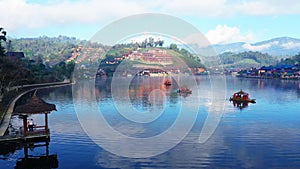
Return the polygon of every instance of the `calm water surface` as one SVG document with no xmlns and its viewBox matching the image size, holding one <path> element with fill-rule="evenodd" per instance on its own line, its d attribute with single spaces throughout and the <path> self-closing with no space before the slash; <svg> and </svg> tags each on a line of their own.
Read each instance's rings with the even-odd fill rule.
<svg viewBox="0 0 300 169">
<path fill-rule="evenodd" d="M 159 118 L 148 124 L 135 124 L 120 116 L 114 105 L 114 100 L 111 95 L 110 79 L 97 80 L 95 92 L 98 106 L 111 126 L 123 134 L 134 137 L 148 137 L 157 135 L 169 128 L 174 122 L 181 108 L 181 102 L 187 102 L 191 105 L 200 105 L 196 121 L 192 129 L 183 141 L 170 150 L 158 156 L 136 159 L 121 157 L 108 152 L 93 142 L 83 130 L 77 118 L 73 103 L 71 86 L 39 91 L 38 95 L 47 102 L 56 104 L 58 112 L 52 112 L 49 118 L 51 133 L 51 141 L 49 145 L 49 154 L 57 154 L 58 168 L 65 169 L 84 168 L 89 169 L 112 168 L 239 168 L 300 168 L 300 81 L 290 81 L 247 79 L 240 79 L 233 77 L 227 77 L 227 88 L 226 95 L 228 99 L 235 92 L 242 89 L 250 93 L 250 98 L 256 98 L 257 104 L 250 104 L 244 108 L 235 107 L 228 100 L 224 100 L 225 104 L 224 111 L 220 124 L 210 139 L 202 144 L 198 143 L 198 138 L 202 127 L 207 116 L 207 107 L 210 103 L 210 77 L 197 77 L 199 95 L 196 99 L 192 96 L 197 90 L 195 86 L 189 86 L 194 91 L 192 95 L 180 95 L 176 92 L 177 86 L 166 87 L 162 84 L 163 78 L 138 78 L 131 83 L 129 92 L 130 100 L 135 109 L 142 111 L 151 111 L 164 110 Z M 0 150 L 0 169 L 10 169 L 15 168 L 17 161 L 24 157 L 23 145 L 15 146 L 10 146 L 2 143 Z M 37 147 L 28 151 L 32 155 L 45 155 L 45 147 Z M 43 116 L 31 116 L 37 124 L 43 124 Z M 82 100 L 83 105 L 90 102 L 89 97 L 90 93 L 87 89 L 86 94 L 86 100 Z M 21 125 L 21 121 L 13 116 L 12 123 L 16 126 Z M 164 92 L 152 92 L 155 88 Z M 85 117 L 89 118 L 88 111 Z M 87 81 L 82 83 L 90 85 Z"/>
</svg>

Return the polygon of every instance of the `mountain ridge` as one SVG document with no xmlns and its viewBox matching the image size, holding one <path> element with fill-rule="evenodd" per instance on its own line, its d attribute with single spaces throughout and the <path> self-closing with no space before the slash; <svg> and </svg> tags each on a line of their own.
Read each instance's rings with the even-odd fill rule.
<svg viewBox="0 0 300 169">
<path fill-rule="evenodd" d="M 257 51 L 263 53 L 267 53 L 273 56 L 280 57 L 289 57 L 297 54 L 300 50 L 300 39 L 288 37 L 276 37 L 278 38 L 274 38 L 254 43 L 238 42 L 226 44 L 218 44 L 212 45 L 212 46 L 218 54 L 223 54 L 221 53 L 229 52 L 238 53 L 248 51 Z"/>
</svg>

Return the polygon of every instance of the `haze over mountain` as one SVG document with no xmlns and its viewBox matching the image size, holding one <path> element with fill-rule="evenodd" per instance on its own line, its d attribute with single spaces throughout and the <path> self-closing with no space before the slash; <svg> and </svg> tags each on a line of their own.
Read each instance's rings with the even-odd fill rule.
<svg viewBox="0 0 300 169">
<path fill-rule="evenodd" d="M 298 54 L 299 51 L 300 53 L 300 39 L 293 38 L 287 37 L 278 37 L 280 38 L 276 38 L 251 44 L 250 43 L 242 42 L 233 43 L 227 44 L 219 44 L 213 45 L 214 48 L 218 54 L 221 54 L 225 52 L 229 52 L 238 53 L 246 51 L 257 51 L 263 53 L 267 53 L 270 55 L 280 57 L 292 56 Z"/>
</svg>

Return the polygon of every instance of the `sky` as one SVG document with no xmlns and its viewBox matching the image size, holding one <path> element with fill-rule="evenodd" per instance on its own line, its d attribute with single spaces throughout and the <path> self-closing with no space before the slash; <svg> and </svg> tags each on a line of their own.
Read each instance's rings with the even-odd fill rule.
<svg viewBox="0 0 300 169">
<path fill-rule="evenodd" d="M 43 36 L 55 37 L 59 35 L 74 37 L 84 40 L 88 40 L 99 30 L 109 24 L 121 18 L 137 14 L 150 13 L 156 13 L 167 14 L 184 20 L 194 26 L 207 37 L 210 43 L 215 44 L 223 44 L 237 42 L 243 42 L 252 43 L 279 37 L 287 37 L 300 38 L 300 24 L 299 20 L 300 16 L 300 3 L 295 0 L 193 0 L 125 0 L 33 0 L 0 0 L 0 27 L 3 27 L 8 32 L 8 36 L 14 38 L 38 37 Z"/>
</svg>

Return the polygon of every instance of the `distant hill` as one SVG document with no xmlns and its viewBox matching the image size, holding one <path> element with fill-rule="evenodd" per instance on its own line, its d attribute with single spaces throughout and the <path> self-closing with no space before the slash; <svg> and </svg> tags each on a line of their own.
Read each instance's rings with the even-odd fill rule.
<svg viewBox="0 0 300 169">
<path fill-rule="evenodd" d="M 293 56 L 289 58 L 281 59 L 280 60 L 277 64 L 278 65 L 294 65 L 298 67 L 299 69 L 300 67 L 300 54 Z"/>
<path fill-rule="evenodd" d="M 56 37 L 52 37 L 42 36 L 44 37 L 33 38 L 29 38 L 11 39 L 11 51 L 24 52 L 25 57 L 29 59 L 36 60 L 41 60 L 45 63 L 47 63 L 51 66 L 59 63 L 63 61 L 66 61 L 71 59 L 75 59 L 75 55 L 77 51 L 79 46 L 84 46 L 87 52 L 92 53 L 93 49 L 97 50 L 105 47 L 101 44 L 91 43 L 90 41 L 82 40 L 77 39 L 73 37 L 60 36 Z M 80 61 L 84 61 L 85 55 L 79 57 Z"/>
<path fill-rule="evenodd" d="M 80 40 L 73 37 L 67 37 L 63 36 L 55 37 L 50 37 L 42 36 L 44 37 L 32 38 L 11 39 L 11 51 L 17 51 L 24 52 L 26 58 L 37 60 L 42 59 L 43 63 L 47 63 L 51 66 L 59 63 L 62 61 L 67 61 L 76 60 L 80 63 L 88 63 L 91 61 L 97 61 L 105 51 L 106 51 L 111 47 L 94 43 L 84 40 Z M 272 64 L 280 58 L 288 58 L 297 55 L 300 51 L 300 39 L 285 37 L 281 37 L 265 41 L 250 44 L 243 42 L 213 45 L 213 47 L 220 56 L 223 63 L 226 67 L 244 67 L 265 65 Z M 197 65 L 195 58 L 191 57 L 192 55 L 188 57 L 184 57 L 184 60 L 189 63 L 190 66 L 195 64 Z M 183 47 L 178 43 L 178 50 Z M 185 53 L 183 48 L 181 52 Z M 88 56 L 92 56 L 89 59 Z"/>
<path fill-rule="evenodd" d="M 300 51 L 300 39 L 293 38 L 287 37 L 279 37 L 281 38 L 276 38 L 264 41 L 251 44 L 243 42 L 234 43 L 226 44 L 221 44 L 213 45 L 214 48 L 218 54 L 224 53 L 225 52 L 229 52 L 238 53 L 246 51 L 257 51 L 263 53 L 267 53 L 270 55 L 278 57 L 288 57 L 293 56 L 299 53 Z"/>
<path fill-rule="evenodd" d="M 219 55 L 220 58 L 224 68 L 245 68 L 258 67 L 270 65 L 275 65 L 278 60 L 278 59 L 268 54 L 264 54 L 260 52 L 247 51 L 247 52 L 236 53 L 228 52 L 223 53 Z"/>
<path fill-rule="evenodd" d="M 9 51 L 22 52 L 24 53 L 26 59 L 30 60 L 30 61 L 39 63 L 41 62 L 46 65 L 52 67 L 63 62 L 69 62 L 74 61 L 78 64 L 82 64 L 83 66 L 95 64 L 95 65 L 99 64 L 101 60 L 105 60 L 107 58 L 116 58 L 118 59 L 130 51 L 134 51 L 136 47 L 136 44 L 118 44 L 112 47 L 103 45 L 98 43 L 94 43 L 90 41 L 75 39 L 77 38 L 63 36 L 53 37 L 41 36 L 43 37 L 31 38 L 27 38 L 11 39 L 11 45 Z M 184 49 L 177 48 L 176 44 L 173 48 L 163 47 L 161 43 L 161 45 L 157 45 L 157 49 L 164 49 L 168 54 L 180 57 L 186 64 L 193 68 L 204 67 L 204 66 L 199 59 Z M 146 50 L 140 52 L 146 52 L 151 49 L 155 49 L 154 45 L 151 47 L 146 45 L 145 47 L 138 47 L 142 50 Z"/>
</svg>

